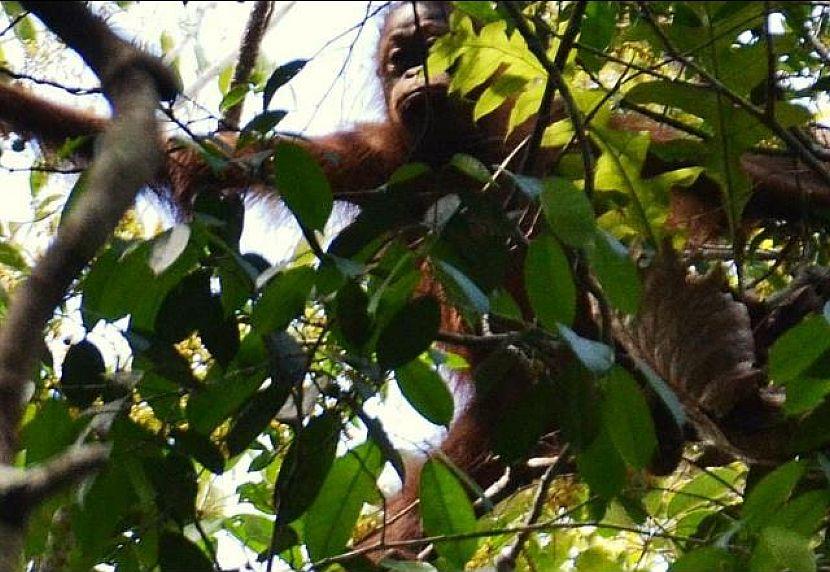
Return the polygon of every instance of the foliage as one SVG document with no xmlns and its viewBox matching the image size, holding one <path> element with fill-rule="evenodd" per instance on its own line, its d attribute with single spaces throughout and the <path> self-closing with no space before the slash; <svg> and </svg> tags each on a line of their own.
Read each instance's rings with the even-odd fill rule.
<svg viewBox="0 0 830 572">
<path fill-rule="evenodd" d="M 543 374 L 530 399 L 518 404 L 499 428 L 495 447 L 507 460 L 525 459 L 554 411 L 577 460 L 572 473 L 555 480 L 538 521 L 546 525 L 529 539 L 517 564 L 520 570 L 644 570 L 669 564 L 672 571 L 815 570 L 828 558 L 825 529 L 830 461 L 819 450 L 828 440 L 828 315 L 813 315 L 781 337 L 770 351 L 769 375 L 787 389 L 786 413 L 807 419 L 798 450 L 812 452 L 778 467 L 685 465 L 663 480 L 647 474 L 658 440 L 650 406 L 654 391 L 617 363 L 608 337 L 588 339 L 573 332 L 578 293 L 590 287 L 611 310 L 634 315 L 642 300 L 642 285 L 630 252 L 654 252 L 683 241 L 682 232 L 666 224 L 671 188 L 688 186 L 704 175 L 718 185 L 729 218 L 729 246 L 748 247 L 735 261 L 742 277 L 774 293 L 798 265 L 827 262 L 826 227 L 771 225 L 746 238 L 739 222 L 751 188 L 739 160 L 746 149 L 783 147 L 773 126 L 785 129 L 808 122 L 829 81 L 825 58 L 810 42 L 827 38 L 827 8 L 803 3 L 725 2 L 649 2 L 650 13 L 674 48 L 700 69 L 665 58 L 667 46 L 634 3 L 591 2 L 561 72 L 594 153 L 592 179 L 587 181 L 574 121 L 557 121 L 542 133 L 542 148 L 566 146 L 554 173 L 543 181 L 518 172 L 497 178 L 494 167 L 460 156 L 440 172 L 407 165 L 383 188 L 389 208 L 423 177 L 485 185 L 515 185 L 544 217 L 544 230 L 532 236 L 523 265 L 528 300 L 515 300 L 506 288 L 516 216 L 486 209 L 476 192 L 459 191 L 439 200 L 413 230 L 372 226 L 359 219 L 324 251 L 314 231 L 323 231 L 332 210 L 333 194 L 319 167 L 301 145 L 283 142 L 260 160 L 274 162 L 274 177 L 311 250 L 276 268 L 240 251 L 242 202 L 213 196 L 199 202 L 194 220 L 148 238 L 133 230 L 116 237 L 85 272 L 54 321 L 79 311 L 85 333 L 54 365 L 45 358 L 22 430 L 21 466 L 34 465 L 93 435 L 112 444 L 112 463 L 86 486 L 42 505 L 32 519 L 25 553 L 36 564 L 62 554 L 66 570 L 87 570 L 104 563 L 121 570 L 216 570 L 216 537 L 230 535 L 262 562 L 275 559 L 289 569 L 358 569 L 357 559 L 342 558 L 382 508 L 377 482 L 385 464 L 403 474 L 407 466 L 383 427 L 365 408 L 395 383 L 420 416 L 438 425 L 451 423 L 453 399 L 438 375 L 464 362 L 435 343 L 442 322 L 439 298 L 455 306 L 466 323 L 477 324 L 486 315 L 509 324 L 514 343 Z M 473 100 L 473 115 L 482 119 L 510 102 L 509 126 L 516 129 L 539 110 L 548 75 L 502 6 L 466 1 L 452 15 L 452 32 L 432 46 L 429 69 L 453 71 L 452 91 Z M 388 570 L 456 570 L 492 562 L 514 536 L 487 532 L 524 525 L 534 488 L 524 488 L 478 517 L 472 503 L 482 494 L 455 468 L 435 456 L 422 469 L 420 497 L 425 534 L 445 537 L 435 544 L 435 565 L 388 563 Z M 239 145 L 256 145 L 273 133 L 284 114 L 269 107 L 273 94 L 305 65 L 299 59 L 222 100 L 224 109 L 259 91 L 265 108 L 245 128 Z M 623 108 L 645 108 L 699 134 L 658 147 L 647 133 L 617 130 L 612 115 Z M 562 33 L 578 3 L 521 3 L 552 62 L 559 59 Z M 6 307 L 5 287 L 27 273 L 29 260 L 14 229 L 2 228 L 0 310 Z M 214 477 L 233 471 L 240 504 L 214 511 Z M 506 351 L 477 372 L 479 390 L 512 374 Z M 128 359 L 113 360 L 93 329 L 104 327 L 128 345 Z M 561 347 L 577 358 L 555 377 L 544 366 L 550 347 Z M 20 42 L 36 41 L 26 17 L 13 29 Z M 43 183 L 32 170 L 32 199 L 45 210 L 52 199 L 37 196 Z M 672 167 L 654 175 L 643 167 L 656 154 Z M 729 97 L 772 112 L 766 123 Z M 19 15 L 17 3 L 3 2 L 8 18 Z M 229 159 L 203 150 L 217 168 Z M 775 26 L 767 37 L 764 24 L 767 9 Z M 761 250 L 778 252 L 775 262 L 755 254 Z M 772 42 L 774 70 L 768 69 L 767 45 Z M 701 79 L 702 71 L 718 81 L 722 90 Z M 421 279 L 426 267 L 434 283 Z"/>
</svg>

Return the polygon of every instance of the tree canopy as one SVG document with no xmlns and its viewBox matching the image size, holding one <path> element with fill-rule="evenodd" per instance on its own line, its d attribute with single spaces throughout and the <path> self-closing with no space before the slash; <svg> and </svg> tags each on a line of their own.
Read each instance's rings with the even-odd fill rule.
<svg viewBox="0 0 830 572">
<path fill-rule="evenodd" d="M 159 42 L 171 73 L 74 2 L 67 9 L 75 20 L 41 2 L 2 2 L 0 76 L 32 88 L 53 81 L 30 71 L 37 59 L 65 45 L 80 52 L 116 111 L 91 163 L 78 158 L 83 136 L 58 146 L 0 122 L 0 177 L 10 176 L 9 156 L 24 155 L 35 217 L 47 221 L 34 241 L 20 225 L 0 224 L 0 449 L 0 570 L 227 570 L 231 558 L 239 570 L 534 570 L 813 571 L 827 568 L 830 324 L 827 216 L 830 176 L 824 120 L 830 64 L 830 6 L 820 2 L 475 2 L 454 2 L 449 33 L 430 46 L 427 73 L 450 72 L 452 94 L 470 99 L 475 120 L 504 112 L 510 132 L 560 104 L 565 118 L 536 124 L 522 144 L 523 165 L 493 165 L 459 153 L 446 166 L 406 163 L 377 192 L 372 212 L 325 237 L 338 197 L 313 155 L 280 127 L 287 111 L 274 103 L 307 61 L 274 62 L 256 51 L 267 29 L 268 1 L 235 6 L 250 18 L 238 57 L 223 70 L 200 67 L 223 93 L 208 133 L 167 100 L 186 32 Z M 487 492 L 442 454 L 429 455 L 420 471 L 419 505 L 424 537 L 388 543 L 375 530 L 384 525 L 381 474 L 412 474 L 416 455 L 399 447 L 374 412 L 394 387 L 427 422 L 449 427 L 463 400 L 444 379 L 471 375 L 480 392 L 508 382 L 519 366 L 538 373 L 535 384 L 493 427 L 493 453 L 512 468 Z M 213 179 L 239 168 L 280 194 L 277 221 L 296 221 L 302 240 L 290 260 L 277 266 L 239 248 L 246 207 L 241 195 L 202 189 L 189 215 L 158 231 L 128 208 L 140 187 L 150 187 L 165 150 L 155 124 L 165 121 Z M 684 201 L 705 180 L 718 205 L 712 219 L 676 222 Z M 418 220 L 401 222 L 401 199 L 426 180 L 440 182 L 441 190 Z M 656 477 L 654 461 L 669 438 L 679 439 L 682 459 L 668 476 Z M 496 209 L 480 198 L 496 188 L 522 197 L 522 209 Z M 753 202 L 753 192 L 760 186 L 791 201 L 786 214 Z M 550 173 L 533 173 L 534 158 L 554 148 L 563 149 Z M 525 299 L 517 299 L 508 285 L 519 249 Z M 442 327 L 442 312 L 451 305 L 466 328 L 451 332 Z M 754 386 L 763 417 L 737 408 Z M 590 336 L 576 324 L 587 299 L 595 325 Z M 392 547 L 419 560 L 376 559 Z M 66 197 L 43 192 L 69 175 Z M 131 2 L 95 6 L 104 13 L 132 10 Z M 540 454 L 539 442 L 554 439 L 557 455 Z M 486 350 L 488 356 L 470 373 L 467 363 Z M 83 39 L 93 28 L 105 49 Z M 68 326 L 80 333 L 64 345 Z"/>
</svg>

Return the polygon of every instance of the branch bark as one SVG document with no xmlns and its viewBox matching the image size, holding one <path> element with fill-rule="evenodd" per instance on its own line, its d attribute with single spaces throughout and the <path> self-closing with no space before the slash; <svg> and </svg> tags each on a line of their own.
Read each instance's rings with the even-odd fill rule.
<svg viewBox="0 0 830 572">
<path fill-rule="evenodd" d="M 17 428 L 32 374 L 38 362 L 37 348 L 41 347 L 43 330 L 71 284 L 108 239 L 123 214 L 132 204 L 139 189 L 154 176 L 164 163 L 155 117 L 159 96 L 172 100 L 179 89 L 172 75 L 160 61 L 119 38 L 102 20 L 94 15 L 80 2 L 24 2 L 26 7 L 83 58 L 101 80 L 103 91 L 113 107 L 115 119 L 102 135 L 101 150 L 90 167 L 87 190 L 61 226 L 53 243 L 32 270 L 30 277 L 16 290 L 0 333 L 0 463 L 10 464 L 17 450 Z M 44 497 L 100 468 L 107 454 L 98 444 L 74 450 L 55 460 L 21 473 L 6 470 L 0 477 L 0 492 L 17 491 L 16 498 L 26 500 L 18 509 L 19 522 L 4 523 L 0 539 L 0 571 L 18 568 L 26 514 Z M 22 478 L 27 485 L 22 489 L 13 486 Z"/>
<path fill-rule="evenodd" d="M 248 82 L 258 57 L 262 40 L 268 28 L 273 10 L 273 2 L 266 0 L 259 0 L 251 12 L 239 50 L 239 57 L 234 71 L 234 75 L 230 86 L 231 90 Z M 238 129 L 243 107 L 244 99 L 227 109 L 224 114 L 223 123 L 226 128 L 233 129 Z"/>
</svg>

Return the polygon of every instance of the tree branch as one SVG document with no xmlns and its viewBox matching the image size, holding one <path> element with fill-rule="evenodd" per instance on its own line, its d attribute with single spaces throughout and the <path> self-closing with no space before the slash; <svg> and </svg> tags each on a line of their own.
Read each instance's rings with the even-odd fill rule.
<svg viewBox="0 0 830 572">
<path fill-rule="evenodd" d="M 249 82 L 250 77 L 258 57 L 262 40 L 268 28 L 273 9 L 273 2 L 266 0 L 259 0 L 255 5 L 251 12 L 239 50 L 239 56 L 230 86 L 230 90 Z M 244 98 L 226 110 L 222 119 L 223 125 L 230 129 L 238 129 L 243 108 Z"/>
</svg>

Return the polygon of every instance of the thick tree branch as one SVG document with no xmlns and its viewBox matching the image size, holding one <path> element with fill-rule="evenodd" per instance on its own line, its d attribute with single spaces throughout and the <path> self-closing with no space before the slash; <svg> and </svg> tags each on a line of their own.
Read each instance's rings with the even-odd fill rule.
<svg viewBox="0 0 830 572">
<path fill-rule="evenodd" d="M 36 364 L 43 329 L 74 279 L 107 240 L 124 212 L 132 203 L 139 188 L 153 177 L 163 163 L 155 119 L 160 90 L 166 97 L 175 94 L 175 83 L 162 64 L 116 36 L 103 21 L 93 15 L 80 3 L 29 2 L 25 5 L 84 58 L 102 80 L 103 89 L 115 111 L 116 119 L 103 135 L 101 153 L 90 167 L 87 191 L 63 223 L 54 242 L 33 269 L 29 279 L 17 289 L 0 333 L 0 462 L 9 463 L 15 454 L 16 430 L 20 417 L 26 388 Z"/>
</svg>

